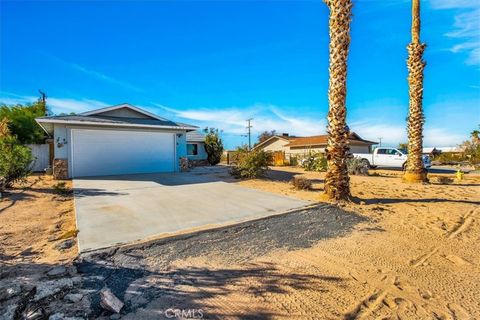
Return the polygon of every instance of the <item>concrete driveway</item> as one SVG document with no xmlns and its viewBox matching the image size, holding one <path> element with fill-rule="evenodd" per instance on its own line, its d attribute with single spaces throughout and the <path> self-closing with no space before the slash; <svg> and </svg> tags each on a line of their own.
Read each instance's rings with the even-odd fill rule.
<svg viewBox="0 0 480 320">
<path fill-rule="evenodd" d="M 73 179 L 78 236 L 78 243 L 80 252 L 88 251 L 150 238 L 170 235 L 178 233 L 211 228 L 259 218 L 300 208 L 310 204 L 309 202 L 238 186 L 229 176 L 225 167 L 196 168 L 193 172 L 164 174 L 143 174 Z"/>
</svg>

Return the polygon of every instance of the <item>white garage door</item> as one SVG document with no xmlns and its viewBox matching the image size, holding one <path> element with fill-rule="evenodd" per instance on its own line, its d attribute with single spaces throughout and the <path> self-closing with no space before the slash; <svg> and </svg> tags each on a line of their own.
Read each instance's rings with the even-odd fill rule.
<svg viewBox="0 0 480 320">
<path fill-rule="evenodd" d="M 174 133 L 132 131 L 100 130 L 72 129 L 71 133 L 72 163 L 72 177 L 93 176 L 138 173 L 163 172 L 170 172 L 174 171 L 174 160 L 175 154 L 174 137 Z"/>
</svg>

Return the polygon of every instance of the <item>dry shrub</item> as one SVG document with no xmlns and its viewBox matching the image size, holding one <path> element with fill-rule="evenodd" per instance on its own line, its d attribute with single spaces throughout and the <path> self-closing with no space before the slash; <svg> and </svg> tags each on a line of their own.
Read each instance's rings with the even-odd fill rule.
<svg viewBox="0 0 480 320">
<path fill-rule="evenodd" d="M 436 176 L 431 178 L 430 177 L 430 181 L 435 183 L 442 184 L 449 184 L 453 183 L 453 179 L 445 176 Z"/>
<path fill-rule="evenodd" d="M 367 176 L 369 173 L 369 168 L 368 164 L 361 159 L 356 157 L 352 157 L 352 158 L 347 159 L 347 169 L 349 174 L 352 175 L 363 175 Z"/>
<path fill-rule="evenodd" d="M 295 175 L 291 181 L 291 182 L 295 189 L 300 190 L 310 190 L 312 187 L 312 181 L 305 177 L 306 176 L 296 175 L 296 176 Z"/>
</svg>

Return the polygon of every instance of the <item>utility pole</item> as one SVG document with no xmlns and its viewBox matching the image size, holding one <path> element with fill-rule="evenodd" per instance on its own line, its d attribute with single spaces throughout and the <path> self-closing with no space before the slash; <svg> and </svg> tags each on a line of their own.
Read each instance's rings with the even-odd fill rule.
<svg viewBox="0 0 480 320">
<path fill-rule="evenodd" d="M 252 127 L 251 122 L 253 119 L 254 118 L 250 118 L 246 120 L 248 125 L 247 126 L 246 128 L 248 129 L 248 134 L 249 148 L 249 152 L 251 149 L 251 129 Z"/>
<path fill-rule="evenodd" d="M 379 141 L 379 145 L 381 148 L 382 144 L 382 141 L 383 137 L 378 137 Z"/>
<path fill-rule="evenodd" d="M 43 115 L 47 116 L 46 97 L 47 98 L 46 94 L 42 90 L 38 90 L 40 94 L 40 99 L 42 103 L 44 108 L 45 108 L 44 112 L 45 114 Z"/>
</svg>

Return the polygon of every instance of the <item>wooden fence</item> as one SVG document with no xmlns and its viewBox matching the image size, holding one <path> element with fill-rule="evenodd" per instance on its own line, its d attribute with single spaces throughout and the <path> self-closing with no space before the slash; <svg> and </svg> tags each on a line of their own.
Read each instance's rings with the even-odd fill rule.
<svg viewBox="0 0 480 320">
<path fill-rule="evenodd" d="M 36 172 L 40 172 L 42 171 L 50 165 L 50 148 L 49 144 L 27 144 L 26 146 L 30 148 L 31 149 L 34 160 L 32 171 Z"/>
</svg>

